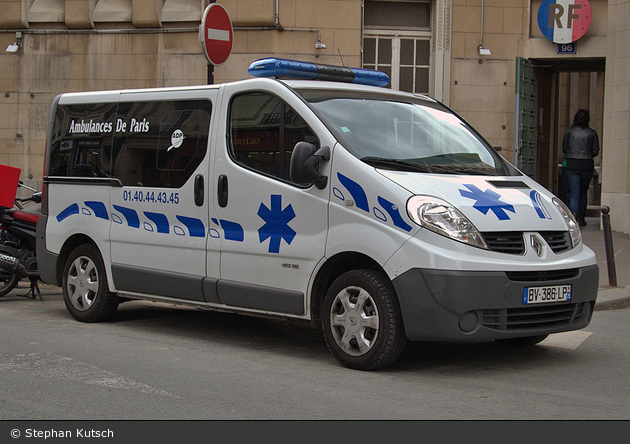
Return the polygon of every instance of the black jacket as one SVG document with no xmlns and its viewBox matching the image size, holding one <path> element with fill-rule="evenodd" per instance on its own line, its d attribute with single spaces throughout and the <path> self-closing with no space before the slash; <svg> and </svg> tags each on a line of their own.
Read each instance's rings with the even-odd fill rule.
<svg viewBox="0 0 630 444">
<path fill-rule="evenodd" d="M 584 128 L 577 126 L 571 126 L 566 131 L 563 138 L 562 146 L 562 150 L 566 159 L 592 159 L 597 156 L 600 150 L 599 142 L 597 132 L 590 127 Z"/>
</svg>

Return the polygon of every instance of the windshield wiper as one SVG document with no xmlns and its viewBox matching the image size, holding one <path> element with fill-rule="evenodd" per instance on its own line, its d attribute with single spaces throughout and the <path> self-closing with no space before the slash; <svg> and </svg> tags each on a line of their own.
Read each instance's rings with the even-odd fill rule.
<svg viewBox="0 0 630 444">
<path fill-rule="evenodd" d="M 474 175 L 489 176 L 494 176 L 498 175 L 496 171 L 492 169 L 485 169 L 463 168 L 459 168 L 455 167 L 457 173 Z"/>
<path fill-rule="evenodd" d="M 361 160 L 375 167 L 383 167 L 396 170 L 403 169 L 407 171 L 413 171 L 433 173 L 442 173 L 459 174 L 459 172 L 436 165 L 420 164 L 399 159 L 393 159 L 377 157 L 363 157 Z"/>
</svg>

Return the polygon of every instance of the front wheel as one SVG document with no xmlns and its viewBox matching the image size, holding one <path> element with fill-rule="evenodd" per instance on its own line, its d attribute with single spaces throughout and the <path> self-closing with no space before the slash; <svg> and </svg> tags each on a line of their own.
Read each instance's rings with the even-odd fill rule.
<svg viewBox="0 0 630 444">
<path fill-rule="evenodd" d="M 385 274 L 378 270 L 367 269 L 346 272 L 333 282 L 323 301 L 322 320 L 323 333 L 330 351 L 340 363 L 349 368 L 364 370 L 375 370 L 391 364 L 396 360 L 402 351 L 406 342 L 401 313 L 393 285 Z"/>
<path fill-rule="evenodd" d="M 106 320 L 114 314 L 119 304 L 119 298 L 109 291 L 104 264 L 101 254 L 95 246 L 90 244 L 79 245 L 71 254 L 66 261 L 62 278 L 62 288 L 65 305 L 72 316 L 76 319 L 83 322 L 96 322 Z"/>
</svg>

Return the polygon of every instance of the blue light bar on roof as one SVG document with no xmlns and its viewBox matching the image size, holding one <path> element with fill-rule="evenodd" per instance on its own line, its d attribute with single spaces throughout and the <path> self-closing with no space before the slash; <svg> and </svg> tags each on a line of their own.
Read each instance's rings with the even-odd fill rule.
<svg viewBox="0 0 630 444">
<path fill-rule="evenodd" d="M 316 64 L 315 63 L 291 60 L 279 58 L 267 58 L 257 60 L 250 65 L 248 69 L 248 73 L 253 76 L 260 77 L 286 77 L 299 79 L 316 80 L 322 80 L 342 82 L 376 86 L 385 86 L 389 84 L 389 76 L 383 72 L 379 71 L 357 68 L 351 68 L 340 66 Z"/>
</svg>

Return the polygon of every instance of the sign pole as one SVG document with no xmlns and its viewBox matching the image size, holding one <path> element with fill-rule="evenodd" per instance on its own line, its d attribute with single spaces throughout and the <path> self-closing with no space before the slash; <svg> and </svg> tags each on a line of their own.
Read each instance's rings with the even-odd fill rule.
<svg viewBox="0 0 630 444">
<path fill-rule="evenodd" d="M 210 85 L 214 84 L 214 66 L 212 63 L 208 62 L 207 69 L 207 84 Z M 209 4 L 215 3 L 217 1 L 215 0 L 209 0 Z"/>
</svg>

